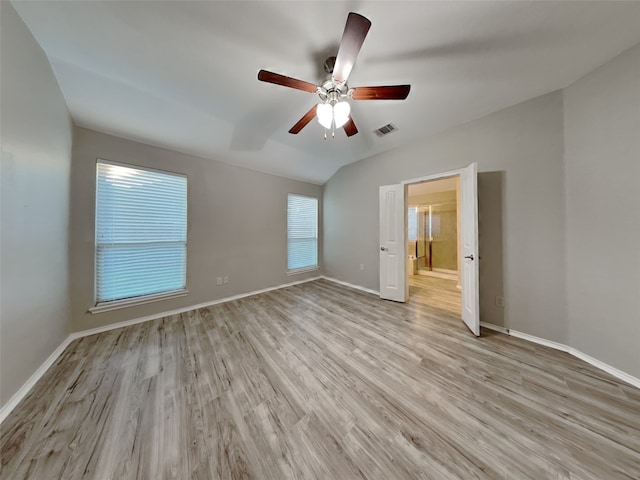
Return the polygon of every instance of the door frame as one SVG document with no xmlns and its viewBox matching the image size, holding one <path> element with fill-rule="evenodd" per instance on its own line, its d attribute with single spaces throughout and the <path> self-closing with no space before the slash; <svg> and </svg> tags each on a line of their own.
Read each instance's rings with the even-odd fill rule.
<svg viewBox="0 0 640 480">
<path fill-rule="evenodd" d="M 408 233 L 407 228 L 407 217 L 406 213 L 408 208 L 408 186 L 411 184 L 418 183 L 452 177 L 459 176 L 459 178 L 466 168 L 461 168 L 459 169 L 451 170 L 444 172 L 429 175 L 400 181 L 400 183 L 404 189 L 404 209 L 405 213 L 404 220 L 404 241 L 402 245 L 402 258 L 407 259 L 407 254 Z M 408 281 L 405 284 L 405 298 L 409 300 L 409 286 Z"/>
</svg>

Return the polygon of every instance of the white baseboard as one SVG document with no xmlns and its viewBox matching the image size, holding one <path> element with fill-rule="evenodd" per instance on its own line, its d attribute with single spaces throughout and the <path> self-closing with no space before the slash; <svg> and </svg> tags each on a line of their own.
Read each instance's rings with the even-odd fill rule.
<svg viewBox="0 0 640 480">
<path fill-rule="evenodd" d="M 350 283 L 333 278 L 332 277 L 322 276 L 321 278 L 338 284 L 359 290 L 376 295 L 379 295 L 379 291 L 378 291 L 371 289 L 355 284 Z"/>
<path fill-rule="evenodd" d="M 538 337 L 528 334 L 514 330 L 510 329 L 509 332 L 510 335 L 519 338 L 538 344 L 546 346 L 560 351 L 569 352 L 569 347 L 563 344 Z"/>
<path fill-rule="evenodd" d="M 507 328 L 493 324 L 484 322 L 480 322 L 480 326 L 490 330 L 509 335 L 509 331 Z"/>
<path fill-rule="evenodd" d="M 509 330 L 510 335 L 538 344 L 546 346 L 561 351 L 566 352 L 602 370 L 616 378 L 636 387 L 640 389 L 640 379 L 609 365 L 574 348 L 560 343 L 548 340 L 518 331 Z"/>
<path fill-rule="evenodd" d="M 84 337 L 165 317 L 178 314 L 197 309 L 231 301 L 291 286 L 316 280 L 324 277 L 318 276 L 315 277 L 236 295 L 178 309 L 167 311 L 130 320 L 107 325 L 91 329 L 71 333 L 62 342 L 10 399 L 7 403 L 0 408 L 0 425 L 10 413 L 29 392 L 36 383 L 55 362 L 65 349 L 75 340 Z"/>
<path fill-rule="evenodd" d="M 0 425 L 9 414 L 29 392 L 32 388 L 51 366 L 56 362 L 58 358 L 73 340 L 72 335 L 68 335 L 63 341 L 40 366 L 31 376 L 5 404 L 0 409 Z"/>
<path fill-rule="evenodd" d="M 633 386 L 640 389 L 640 379 L 607 364 L 576 349 L 569 347 L 568 352 L 574 356 L 588 363 Z"/>
</svg>

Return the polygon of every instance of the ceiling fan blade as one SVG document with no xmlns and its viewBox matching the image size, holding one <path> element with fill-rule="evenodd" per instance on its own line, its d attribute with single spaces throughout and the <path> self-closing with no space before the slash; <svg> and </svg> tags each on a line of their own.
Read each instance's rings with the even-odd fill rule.
<svg viewBox="0 0 640 480">
<path fill-rule="evenodd" d="M 304 91 L 311 93 L 315 93 L 318 87 L 314 84 L 265 70 L 260 70 L 258 74 L 258 80 Z"/>
<path fill-rule="evenodd" d="M 351 116 L 349 119 L 345 125 L 343 127 L 348 137 L 350 137 L 358 133 L 358 130 Z"/>
<path fill-rule="evenodd" d="M 294 134 L 298 134 L 316 115 L 316 111 L 317 105 L 315 105 L 292 127 L 289 131 L 289 133 Z"/>
<path fill-rule="evenodd" d="M 346 82 L 355 62 L 370 27 L 371 23 L 368 19 L 356 13 L 351 12 L 348 16 L 347 20 L 333 70 L 332 78 L 335 83 L 341 84 Z"/>
<path fill-rule="evenodd" d="M 357 87 L 353 89 L 351 95 L 354 100 L 401 100 L 406 99 L 410 91 L 411 85 L 398 85 L 396 86 L 385 86 L 363 87 Z"/>
</svg>

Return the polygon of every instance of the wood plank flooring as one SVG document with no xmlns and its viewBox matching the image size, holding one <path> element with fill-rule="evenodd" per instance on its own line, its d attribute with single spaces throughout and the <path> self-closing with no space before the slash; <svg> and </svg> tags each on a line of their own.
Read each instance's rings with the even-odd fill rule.
<svg viewBox="0 0 640 480">
<path fill-rule="evenodd" d="M 389 302 L 324 280 L 320 280 L 76 340 L 2 425 L 0 447 L 2 479 L 418 479 L 591 479 L 604 480 L 640 478 L 640 391 L 569 355 L 490 331 L 475 339 L 455 314 L 415 298 L 406 305 Z"/>
<path fill-rule="evenodd" d="M 459 317 L 461 314 L 461 290 L 456 287 L 458 281 L 435 277 L 419 275 L 408 275 L 409 289 L 409 298 L 411 303 L 418 303 L 430 309 L 431 312 L 441 311 Z"/>
</svg>

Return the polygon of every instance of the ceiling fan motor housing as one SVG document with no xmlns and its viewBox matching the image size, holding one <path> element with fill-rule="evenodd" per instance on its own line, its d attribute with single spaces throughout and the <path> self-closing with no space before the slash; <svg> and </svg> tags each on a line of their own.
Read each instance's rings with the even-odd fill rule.
<svg viewBox="0 0 640 480">
<path fill-rule="evenodd" d="M 321 100 L 324 102 L 332 104 L 342 101 L 346 99 L 348 95 L 349 89 L 346 83 L 339 85 L 335 84 L 332 79 L 327 79 L 318 89 L 318 94 Z"/>
</svg>

